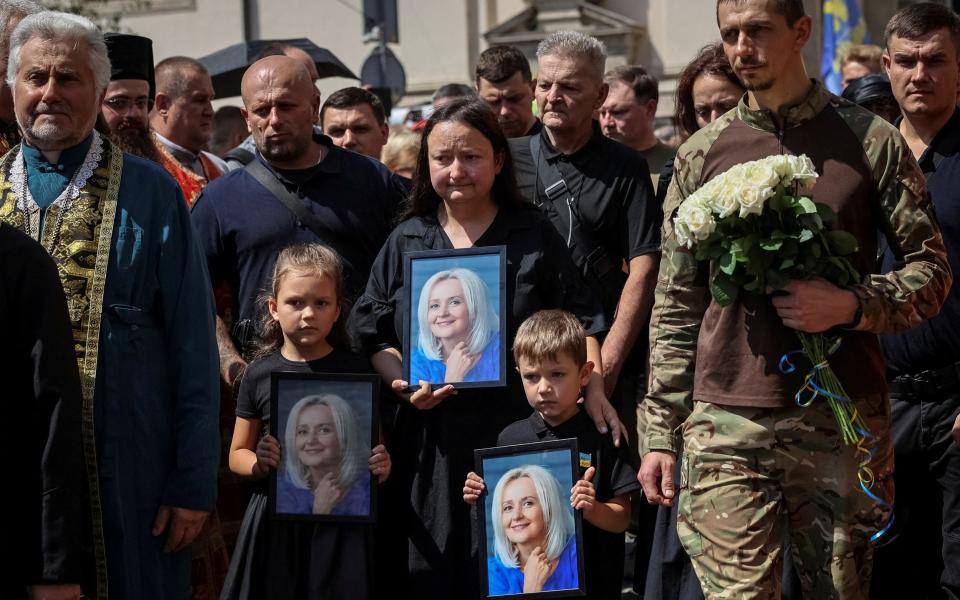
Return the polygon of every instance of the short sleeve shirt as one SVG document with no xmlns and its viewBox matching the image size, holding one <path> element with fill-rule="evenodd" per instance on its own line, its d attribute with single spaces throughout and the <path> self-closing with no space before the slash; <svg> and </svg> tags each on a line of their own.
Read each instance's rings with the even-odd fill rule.
<svg viewBox="0 0 960 600">
<path fill-rule="evenodd" d="M 554 165 L 566 183 L 569 191 L 576 198 L 580 221 L 588 227 L 596 241 L 603 246 L 611 259 L 627 261 L 637 256 L 660 250 L 661 206 L 656 200 L 647 163 L 638 152 L 603 135 L 595 121 L 593 135 L 584 147 L 570 155 L 561 154 L 550 142 L 545 128 L 535 137 L 514 138 L 509 141 L 520 191 L 525 198 L 539 206 L 548 201 L 544 190 L 556 179 L 549 174 L 555 171 L 547 165 Z M 538 140 L 541 146 L 540 165 L 536 164 L 530 146 L 530 139 Z"/>
<path fill-rule="evenodd" d="M 237 399 L 236 416 L 247 419 L 261 419 L 263 426 L 260 431 L 266 433 L 270 419 L 271 373 L 275 371 L 292 372 L 337 373 L 360 374 L 373 372 L 372 367 L 367 359 L 360 355 L 338 349 L 334 349 L 331 353 L 322 358 L 307 362 L 291 361 L 283 357 L 278 350 L 250 363 L 241 381 Z"/>
<path fill-rule="evenodd" d="M 585 412 L 581 411 L 559 426 L 553 427 L 545 423 L 538 412 L 534 411 L 528 418 L 511 424 L 502 431 L 498 439 L 498 446 L 503 446 L 573 438 L 577 439 L 581 462 L 580 473 L 581 478 L 587 467 L 582 466 L 587 462 L 597 470 L 592 480 L 596 490 L 596 499 L 601 502 L 606 502 L 617 496 L 633 493 L 641 488 L 637 480 L 637 465 L 626 446 L 615 447 L 610 433 L 601 434 Z M 623 573 L 624 535 L 599 530 L 584 520 L 583 525 L 585 570 L 587 575 L 587 589 L 591 598 L 620 598 Z"/>
</svg>

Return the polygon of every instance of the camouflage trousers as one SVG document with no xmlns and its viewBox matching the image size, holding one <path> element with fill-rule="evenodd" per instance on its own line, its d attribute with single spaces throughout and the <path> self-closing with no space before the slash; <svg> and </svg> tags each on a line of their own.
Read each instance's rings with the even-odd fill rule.
<svg viewBox="0 0 960 600">
<path fill-rule="evenodd" d="M 764 408 L 723 406 L 698 401 L 683 427 L 684 447 L 678 503 L 678 531 L 707 599 L 778 599 L 780 595 L 784 539 L 788 539 L 805 598 L 826 599 L 859 599 L 868 597 L 873 551 L 870 537 L 888 521 L 890 510 L 870 499 L 859 487 L 857 449 L 841 443 L 835 419 L 826 402 L 817 401 L 809 407 Z M 891 505 L 893 494 L 889 400 L 879 395 L 855 401 L 872 434 L 870 467 L 876 477 L 871 491 Z"/>
</svg>

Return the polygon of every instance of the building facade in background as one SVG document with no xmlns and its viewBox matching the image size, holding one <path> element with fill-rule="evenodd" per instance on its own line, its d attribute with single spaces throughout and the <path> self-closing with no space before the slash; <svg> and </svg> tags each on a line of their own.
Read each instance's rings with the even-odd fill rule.
<svg viewBox="0 0 960 600">
<path fill-rule="evenodd" d="M 658 116 L 671 116 L 676 76 L 701 46 L 718 39 L 714 0 L 397 0 L 399 43 L 389 45 L 406 70 L 407 92 L 400 105 L 412 105 L 424 100 L 440 85 L 451 82 L 472 83 L 474 64 L 479 53 L 493 43 L 509 43 L 522 48 L 535 68 L 534 50 L 540 39 L 558 29 L 576 28 L 602 39 L 611 51 L 608 67 L 639 62 L 660 79 L 661 95 Z M 362 0 L 152 0 L 138 11 L 125 13 L 120 26 L 153 39 L 156 60 L 175 55 L 199 57 L 247 39 L 277 39 L 305 37 L 330 50 L 356 74 L 375 45 L 363 40 Z M 887 18 L 911 0 L 860 1 L 871 40 L 880 41 Z M 821 64 L 822 28 L 818 26 L 804 56 L 810 73 L 816 77 Z M 346 79 L 321 79 L 320 89 L 324 95 L 357 82 Z M 822 22 L 822 0 L 804 0 L 808 12 L 818 24 Z M 118 10 L 124 0 L 109 0 L 104 10 Z M 943 0 L 946 5 L 960 4 L 960 0 Z M 239 104 L 239 98 L 225 103 Z"/>
</svg>

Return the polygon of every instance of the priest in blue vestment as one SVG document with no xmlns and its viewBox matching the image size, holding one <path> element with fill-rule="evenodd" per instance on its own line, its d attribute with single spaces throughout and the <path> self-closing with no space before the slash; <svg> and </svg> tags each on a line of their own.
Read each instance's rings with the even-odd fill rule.
<svg viewBox="0 0 960 600">
<path fill-rule="evenodd" d="M 179 186 L 160 165 L 123 153 L 93 130 L 103 94 L 112 72 L 101 32 L 86 18 L 55 12 L 42 12 L 25 18 L 12 33 L 8 79 L 13 91 L 15 112 L 25 140 L 0 160 L 0 218 L 39 241 L 56 262 L 66 296 L 82 386 L 83 438 L 96 564 L 84 585 L 90 597 L 177 599 L 189 595 L 190 546 L 215 502 L 218 455 L 218 358 L 214 329 L 214 307 L 204 263 Z"/>
</svg>

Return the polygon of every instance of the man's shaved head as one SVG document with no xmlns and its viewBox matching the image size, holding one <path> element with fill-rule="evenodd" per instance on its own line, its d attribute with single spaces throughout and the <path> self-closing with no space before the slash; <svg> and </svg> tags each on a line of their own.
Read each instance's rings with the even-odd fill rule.
<svg viewBox="0 0 960 600">
<path fill-rule="evenodd" d="M 309 73 L 303 63 L 287 56 L 268 56 L 256 62 L 247 69 L 241 83 L 241 93 L 244 105 L 243 113 L 260 154 L 269 162 L 277 168 L 297 169 L 315 165 L 319 159 L 320 146 L 313 143 L 313 126 L 317 118 L 320 100 Z"/>
<path fill-rule="evenodd" d="M 249 67 L 242 78 L 241 87 L 241 95 L 248 110 L 253 96 L 262 91 L 267 87 L 283 86 L 293 93 L 302 93 L 309 97 L 316 93 L 309 73 L 302 62 L 287 56 L 269 56 L 259 60 Z"/>
</svg>

